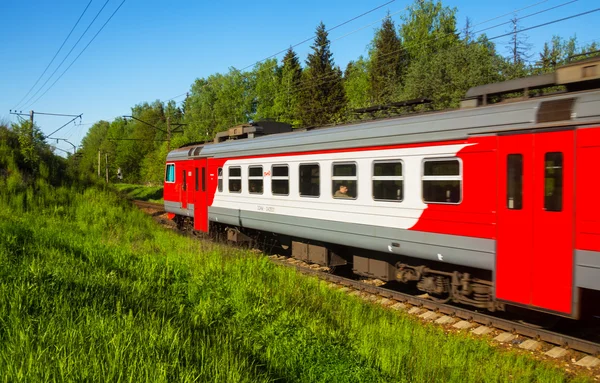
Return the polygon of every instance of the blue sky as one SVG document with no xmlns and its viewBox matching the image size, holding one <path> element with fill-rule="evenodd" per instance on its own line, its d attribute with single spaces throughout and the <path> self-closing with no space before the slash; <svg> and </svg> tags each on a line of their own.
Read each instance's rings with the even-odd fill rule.
<svg viewBox="0 0 600 383">
<path fill-rule="evenodd" d="M 54 136 L 64 138 L 78 145 L 91 125 L 102 119 L 111 121 L 117 116 L 130 114 L 132 106 L 147 101 L 166 100 L 187 92 L 194 80 L 219 72 L 224 73 L 231 67 L 241 69 L 308 38 L 309 42 L 294 48 L 303 62 L 310 49 L 316 26 L 322 21 L 330 28 L 389 2 L 383 7 L 330 32 L 331 48 L 336 64 L 344 68 L 349 61 L 367 54 L 368 45 L 383 16 L 390 12 L 397 26 L 412 1 L 386 0 L 351 1 L 346 0 L 262 1 L 142 1 L 126 0 L 105 27 L 72 66 L 42 97 L 38 99 L 72 62 L 119 6 L 123 0 L 93 0 L 76 28 L 48 70 L 30 94 L 19 104 L 47 66 L 88 4 L 89 0 L 38 1 L 1 0 L 0 8 L 0 120 L 16 122 L 17 118 L 8 111 L 16 107 L 26 113 L 32 109 L 37 112 L 83 115 L 81 120 L 67 126 Z M 506 0 L 501 2 L 476 0 L 444 0 L 443 5 L 457 9 L 458 28 L 463 29 L 467 16 L 478 30 L 508 21 L 515 10 L 528 7 L 516 13 L 520 17 L 554 7 L 558 7 L 520 21 L 521 27 L 525 28 L 598 8 L 597 0 Z M 590 14 L 525 32 L 536 56 L 543 45 L 554 34 L 566 37 L 576 35 L 580 44 L 600 42 L 599 11 Z M 39 116 L 34 119 L 46 135 L 70 120 L 70 117 Z M 103 10 L 62 66 L 55 70 L 103 6 Z M 489 38 L 508 32 L 509 24 L 485 31 Z M 495 40 L 499 52 L 506 54 L 506 37 Z M 57 148 L 73 150 L 68 143 L 60 142 Z M 30 98 L 48 79 L 47 83 L 34 98 Z"/>
</svg>

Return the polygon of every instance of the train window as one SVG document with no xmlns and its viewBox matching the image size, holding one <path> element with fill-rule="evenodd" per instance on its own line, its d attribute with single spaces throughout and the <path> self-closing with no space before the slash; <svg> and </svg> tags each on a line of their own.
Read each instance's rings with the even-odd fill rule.
<svg viewBox="0 0 600 383">
<path fill-rule="evenodd" d="M 563 178 L 563 154 L 560 152 L 549 152 L 545 154 L 545 177 L 544 200 L 544 206 L 546 211 L 554 212 L 558 212 L 562 211 L 562 200 Z"/>
<path fill-rule="evenodd" d="M 185 191 L 187 190 L 187 178 L 186 171 L 185 169 L 183 170 L 182 171 L 182 190 Z"/>
<path fill-rule="evenodd" d="M 373 200 L 400 202 L 403 200 L 403 163 L 400 161 L 379 161 L 374 163 L 373 168 L 372 184 Z"/>
<path fill-rule="evenodd" d="M 318 164 L 303 164 L 299 166 L 299 171 L 300 175 L 299 182 L 300 196 L 311 196 L 318 197 L 320 194 L 320 173 Z"/>
<path fill-rule="evenodd" d="M 198 168 L 195 168 L 195 191 L 199 191 L 199 175 Z"/>
<path fill-rule="evenodd" d="M 254 194 L 263 194 L 263 170 L 262 166 L 250 166 L 249 169 L 248 183 L 248 187 L 249 193 Z"/>
<path fill-rule="evenodd" d="M 206 169 L 204 166 L 202 169 L 202 176 L 201 174 L 202 180 L 202 191 L 205 192 L 206 190 Z"/>
<path fill-rule="evenodd" d="M 507 209 L 516 210 L 521 210 L 523 198 L 522 196 L 523 178 L 523 154 L 511 154 L 507 156 Z"/>
<path fill-rule="evenodd" d="M 242 181 L 241 174 L 241 167 L 229 167 L 228 172 L 229 192 L 231 192 L 240 193 L 242 188 L 241 185 Z"/>
<path fill-rule="evenodd" d="M 171 183 L 175 182 L 175 164 L 167 164 L 165 174 L 165 182 L 170 183 Z"/>
<path fill-rule="evenodd" d="M 218 190 L 219 192 L 223 192 L 223 170 L 222 168 L 218 168 Z"/>
<path fill-rule="evenodd" d="M 462 173 L 461 164 L 458 159 L 426 159 L 423 164 L 422 185 L 423 190 L 422 195 L 423 201 L 427 203 L 440 203 L 457 204 L 461 202 L 461 193 Z"/>
<path fill-rule="evenodd" d="M 273 165 L 272 168 L 271 184 L 272 194 L 275 195 L 289 195 L 289 169 L 287 165 Z"/>
<path fill-rule="evenodd" d="M 355 163 L 333 163 L 332 192 L 334 198 L 356 199 L 357 195 L 357 167 Z"/>
</svg>

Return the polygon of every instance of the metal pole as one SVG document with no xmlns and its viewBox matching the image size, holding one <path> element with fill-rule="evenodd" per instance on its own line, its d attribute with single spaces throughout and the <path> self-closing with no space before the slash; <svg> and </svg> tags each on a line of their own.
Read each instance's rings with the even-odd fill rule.
<svg viewBox="0 0 600 383">
<path fill-rule="evenodd" d="M 102 176 L 101 175 L 100 173 L 101 157 L 101 153 L 99 149 L 98 151 L 98 177 Z"/>
<path fill-rule="evenodd" d="M 110 182 L 109 181 L 108 166 L 108 155 L 109 154 L 105 153 L 105 165 L 106 179 L 106 183 Z"/>
<path fill-rule="evenodd" d="M 34 134 L 34 112 L 32 109 L 30 112 L 31 131 L 31 140 L 33 144 Z"/>
<path fill-rule="evenodd" d="M 167 138 L 168 152 L 170 152 L 170 143 L 171 137 L 170 120 L 170 116 L 167 116 Z"/>
</svg>

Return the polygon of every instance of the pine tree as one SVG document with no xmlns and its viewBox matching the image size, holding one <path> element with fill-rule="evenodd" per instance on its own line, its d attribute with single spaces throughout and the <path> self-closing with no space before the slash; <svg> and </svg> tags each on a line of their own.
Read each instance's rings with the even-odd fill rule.
<svg viewBox="0 0 600 383">
<path fill-rule="evenodd" d="M 290 46 L 283 59 L 283 65 L 281 71 L 280 83 L 275 97 L 273 109 L 278 121 L 288 123 L 297 126 L 300 122 L 298 116 L 299 95 L 298 94 L 301 82 L 302 70 L 298 57 Z"/>
<path fill-rule="evenodd" d="M 402 78 L 408 62 L 399 37 L 394 24 L 389 16 L 383 22 L 381 28 L 376 34 L 373 43 L 373 48 L 370 53 L 371 64 L 369 76 L 371 102 L 374 104 L 385 104 L 395 101 L 395 95 L 399 93 L 402 83 Z"/>
<path fill-rule="evenodd" d="M 303 72 L 301 90 L 299 94 L 299 116 L 303 126 L 315 126 L 328 124 L 341 121 L 347 104 L 342 79 L 342 72 L 339 67 L 335 67 L 333 56 L 330 50 L 330 43 L 325 25 L 321 22 L 317 29 L 314 43 L 311 47 L 313 52 L 308 55 L 306 62 L 306 68 Z"/>
<path fill-rule="evenodd" d="M 531 48 L 531 44 L 527 43 L 527 36 L 521 32 L 519 32 L 520 27 L 518 18 L 515 16 L 510 20 L 511 24 L 511 30 L 512 34 L 508 46 L 510 54 L 508 58 L 508 71 L 507 76 L 511 79 L 522 77 L 528 74 L 528 70 L 526 66 L 527 61 L 532 55 L 528 53 Z"/>
</svg>

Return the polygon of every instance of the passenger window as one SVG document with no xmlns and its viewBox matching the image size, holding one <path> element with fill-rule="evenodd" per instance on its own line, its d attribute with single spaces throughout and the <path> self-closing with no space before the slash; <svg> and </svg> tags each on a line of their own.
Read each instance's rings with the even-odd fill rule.
<svg viewBox="0 0 600 383">
<path fill-rule="evenodd" d="M 241 181 L 242 183 L 241 174 L 241 167 L 230 167 L 228 171 L 229 192 L 240 193 L 242 188 L 241 187 Z"/>
<path fill-rule="evenodd" d="M 357 195 L 357 167 L 355 163 L 333 163 L 332 192 L 334 198 L 356 199 Z"/>
<path fill-rule="evenodd" d="M 165 177 L 165 182 L 171 183 L 175 182 L 175 165 L 173 164 L 167 164 L 166 168 Z"/>
<path fill-rule="evenodd" d="M 304 164 L 299 166 L 299 170 L 300 176 L 299 183 L 300 196 L 309 196 L 318 197 L 320 194 L 320 179 L 319 164 Z"/>
<path fill-rule="evenodd" d="M 199 175 L 198 168 L 195 168 L 195 191 L 199 191 Z"/>
<path fill-rule="evenodd" d="M 554 212 L 558 212 L 562 211 L 563 174 L 563 154 L 560 152 L 550 152 L 545 154 L 545 176 L 544 207 L 546 211 Z"/>
<path fill-rule="evenodd" d="M 187 179 L 186 170 L 182 170 L 182 190 L 185 191 L 187 190 Z"/>
<path fill-rule="evenodd" d="M 275 195 L 289 195 L 289 169 L 287 165 L 273 165 L 272 168 L 271 184 L 272 194 Z"/>
<path fill-rule="evenodd" d="M 507 209 L 516 210 L 521 210 L 523 198 L 522 194 L 523 180 L 523 158 L 522 154 L 511 154 L 507 156 Z"/>
<path fill-rule="evenodd" d="M 223 192 L 223 170 L 222 168 L 218 168 L 218 190 L 219 192 Z"/>
<path fill-rule="evenodd" d="M 262 166 L 250 166 L 249 169 L 248 183 L 249 193 L 254 194 L 263 194 L 263 175 Z"/>
<path fill-rule="evenodd" d="M 462 180 L 461 165 L 459 159 L 430 159 L 424 161 L 423 166 L 422 184 L 423 190 L 422 198 L 425 203 L 442 203 L 457 204 L 461 202 L 461 186 Z"/>
<path fill-rule="evenodd" d="M 372 186 L 374 200 L 400 202 L 403 200 L 403 163 L 400 161 L 383 161 L 381 162 L 375 162 L 373 167 Z"/>
<path fill-rule="evenodd" d="M 206 169 L 204 166 L 202 169 L 202 176 L 201 174 L 202 180 L 202 191 L 205 192 L 206 190 Z"/>
</svg>

